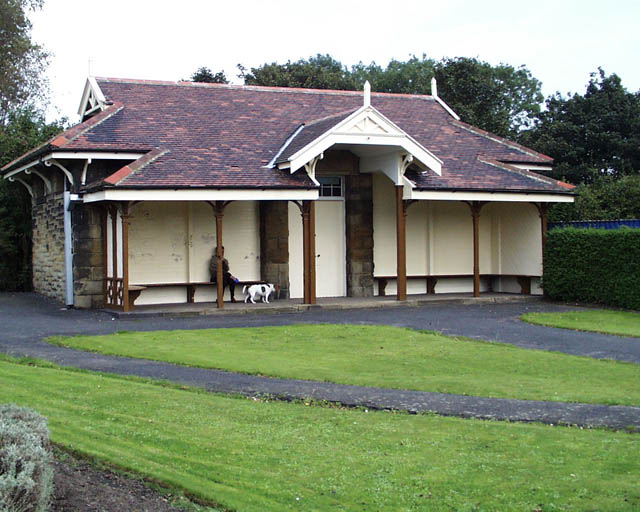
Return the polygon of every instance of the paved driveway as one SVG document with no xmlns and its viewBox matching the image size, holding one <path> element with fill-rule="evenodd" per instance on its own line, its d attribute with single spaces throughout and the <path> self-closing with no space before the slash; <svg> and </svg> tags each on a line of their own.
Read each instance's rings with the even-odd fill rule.
<svg viewBox="0 0 640 512">
<path fill-rule="evenodd" d="M 537 311 L 567 311 L 575 308 L 543 302 L 499 303 L 468 305 L 445 303 L 433 303 L 425 306 L 343 310 L 315 310 L 298 313 L 274 314 L 230 314 L 193 317 L 116 319 L 106 312 L 74 310 L 65 310 L 55 303 L 35 294 L 0 293 L 0 351 L 8 354 L 58 359 L 64 351 L 41 342 L 43 338 L 51 335 L 104 334 L 125 330 L 149 330 L 192 329 L 247 326 L 283 325 L 295 323 L 326 323 L 379 324 L 433 330 L 452 335 L 462 335 L 479 339 L 511 343 L 524 348 L 550 350 L 598 358 L 607 358 L 640 363 L 640 339 L 581 332 L 530 325 L 519 320 L 521 313 Z"/>
<path fill-rule="evenodd" d="M 49 335 L 103 334 L 126 330 L 188 329 L 243 326 L 278 325 L 297 323 L 329 323 L 383 324 L 433 330 L 491 340 L 514 343 L 522 347 L 549 349 L 584 355 L 640 362 L 640 340 L 538 327 L 522 323 L 517 319 L 525 311 L 563 311 L 571 308 L 545 303 L 480 304 L 476 305 L 432 304 L 420 307 L 398 307 L 368 310 L 318 310 L 292 314 L 268 314 L 212 315 L 207 317 L 173 318 L 116 319 L 108 313 L 91 311 L 64 310 L 54 303 L 34 294 L 0 294 L 0 351 L 14 355 L 48 359 L 57 363 L 91 370 L 169 380 L 219 392 L 277 396 L 283 398 L 312 398 L 337 402 L 347 405 L 406 410 L 417 412 L 432 411 L 445 415 L 519 421 L 537 421 L 554 424 L 568 424 L 640 429 L 640 408 L 634 407 L 502 399 L 344 385 L 323 382 L 277 379 L 180 366 L 166 363 L 108 356 L 52 346 L 41 340 Z"/>
</svg>

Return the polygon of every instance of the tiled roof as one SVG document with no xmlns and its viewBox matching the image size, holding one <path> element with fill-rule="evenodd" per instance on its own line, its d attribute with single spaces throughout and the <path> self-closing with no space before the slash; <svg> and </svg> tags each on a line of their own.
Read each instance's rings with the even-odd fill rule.
<svg viewBox="0 0 640 512">
<path fill-rule="evenodd" d="M 106 181 L 106 185 L 120 187 L 309 188 L 314 186 L 302 169 L 292 175 L 287 171 L 267 167 L 288 139 L 302 124 L 306 126 L 277 159 L 283 161 L 362 106 L 363 92 L 297 89 L 174 82 L 158 82 L 112 79 L 96 79 L 111 107 L 50 141 L 59 150 L 154 151 L 119 171 Z M 442 175 L 409 170 L 408 175 L 419 189 L 466 189 L 525 190 L 567 193 L 567 189 L 550 180 L 502 163 L 525 163 L 551 165 L 551 158 L 455 120 L 432 96 L 371 93 L 371 105 L 443 162 Z"/>
</svg>

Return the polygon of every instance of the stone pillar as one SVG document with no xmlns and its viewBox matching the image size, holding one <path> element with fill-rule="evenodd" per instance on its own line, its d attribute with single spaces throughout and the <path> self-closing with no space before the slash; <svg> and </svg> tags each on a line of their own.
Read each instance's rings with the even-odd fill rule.
<svg viewBox="0 0 640 512">
<path fill-rule="evenodd" d="M 373 275 L 373 208 L 372 175 L 368 174 L 346 175 L 345 177 L 346 266 L 347 286 L 347 297 L 373 297 L 374 284 Z"/>
<path fill-rule="evenodd" d="M 64 201 L 62 193 L 55 193 L 39 198 L 32 207 L 33 235 L 33 251 L 32 255 L 33 273 L 33 285 L 34 291 L 60 302 L 65 303 L 65 287 L 66 283 L 65 272 L 64 231 Z"/>
<path fill-rule="evenodd" d="M 290 297 L 289 272 L 289 255 L 288 205 L 288 201 L 260 201 L 260 265 L 261 279 L 278 285 L 279 291 L 276 298 L 285 299 Z"/>
<path fill-rule="evenodd" d="M 104 280 L 105 276 L 103 238 L 103 213 L 99 207 L 88 205 L 76 205 L 72 212 L 73 238 L 74 266 L 74 288 L 75 306 L 79 308 L 101 308 L 104 304 Z"/>
</svg>

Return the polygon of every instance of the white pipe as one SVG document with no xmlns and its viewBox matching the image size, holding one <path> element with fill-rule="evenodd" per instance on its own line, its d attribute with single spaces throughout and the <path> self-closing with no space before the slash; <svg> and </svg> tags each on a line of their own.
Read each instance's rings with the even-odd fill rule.
<svg viewBox="0 0 640 512">
<path fill-rule="evenodd" d="M 64 201 L 64 241 L 65 263 L 65 272 L 66 290 L 65 297 L 67 306 L 73 306 L 74 302 L 73 262 L 72 241 L 71 211 L 69 210 L 71 193 L 68 190 L 67 182 L 65 180 Z"/>
</svg>

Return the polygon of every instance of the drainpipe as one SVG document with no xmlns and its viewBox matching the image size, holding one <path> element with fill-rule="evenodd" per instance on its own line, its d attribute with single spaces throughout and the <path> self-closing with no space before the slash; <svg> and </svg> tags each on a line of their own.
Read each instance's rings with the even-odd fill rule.
<svg viewBox="0 0 640 512">
<path fill-rule="evenodd" d="M 67 180 L 65 180 L 64 195 L 64 241 L 65 263 L 66 293 L 65 292 L 66 304 L 69 308 L 74 306 L 74 293 L 73 270 L 72 234 L 71 217 L 70 205 L 71 203 L 71 195 Z"/>
</svg>

